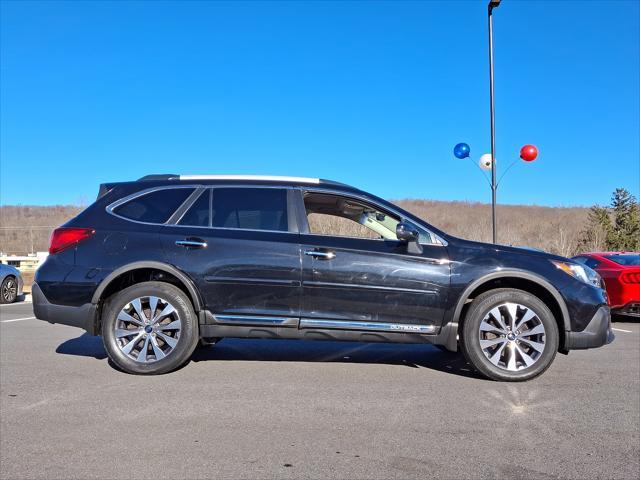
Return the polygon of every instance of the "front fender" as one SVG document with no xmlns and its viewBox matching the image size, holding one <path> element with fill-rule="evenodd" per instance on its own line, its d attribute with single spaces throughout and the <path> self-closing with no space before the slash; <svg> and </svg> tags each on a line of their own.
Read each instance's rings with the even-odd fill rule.
<svg viewBox="0 0 640 480">
<path fill-rule="evenodd" d="M 544 278 L 539 275 L 526 271 L 515 269 L 507 269 L 497 272 L 493 272 L 480 276 L 469 283 L 445 314 L 445 321 L 442 328 L 441 334 L 444 338 L 446 348 L 452 351 L 457 351 L 457 343 L 458 329 L 461 315 L 465 304 L 469 299 L 473 297 L 473 293 L 484 285 L 497 280 L 505 280 L 507 288 L 509 279 L 525 280 L 534 283 L 539 287 L 547 291 L 556 301 L 560 309 L 561 314 L 560 323 L 563 327 L 564 331 L 567 332 L 571 330 L 569 313 L 564 299 L 558 290 L 549 282 Z"/>
</svg>

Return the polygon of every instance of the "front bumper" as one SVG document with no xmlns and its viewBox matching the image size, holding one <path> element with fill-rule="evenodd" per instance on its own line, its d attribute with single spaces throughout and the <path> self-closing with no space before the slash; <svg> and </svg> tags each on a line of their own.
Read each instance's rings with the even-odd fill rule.
<svg viewBox="0 0 640 480">
<path fill-rule="evenodd" d="M 597 348 L 610 343 L 615 339 L 611 327 L 611 319 L 609 307 L 605 306 L 601 306 L 596 312 L 589 322 L 584 330 L 580 332 L 566 332 L 566 350 Z"/>
<path fill-rule="evenodd" d="M 640 301 L 632 301 L 620 308 L 612 309 L 612 312 L 616 314 L 631 316 L 638 318 L 640 318 Z"/>
<path fill-rule="evenodd" d="M 22 297 L 24 294 L 24 282 L 22 276 L 20 275 L 17 280 L 17 297 Z"/>
<path fill-rule="evenodd" d="M 32 286 L 32 298 L 34 314 L 36 318 L 51 323 L 57 323 L 75 327 L 82 328 L 93 335 L 98 334 L 95 330 L 97 306 L 91 303 L 78 306 L 59 305 L 50 303 L 44 295 L 37 283 L 34 282 Z"/>
</svg>

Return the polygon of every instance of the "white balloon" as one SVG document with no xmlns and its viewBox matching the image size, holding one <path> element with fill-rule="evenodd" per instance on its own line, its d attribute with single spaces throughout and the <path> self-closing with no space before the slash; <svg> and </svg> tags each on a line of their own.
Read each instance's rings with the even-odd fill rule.
<svg viewBox="0 0 640 480">
<path fill-rule="evenodd" d="M 486 153 L 481 156 L 479 161 L 479 165 L 481 169 L 486 170 L 491 170 L 492 166 L 492 157 L 490 153 Z"/>
</svg>

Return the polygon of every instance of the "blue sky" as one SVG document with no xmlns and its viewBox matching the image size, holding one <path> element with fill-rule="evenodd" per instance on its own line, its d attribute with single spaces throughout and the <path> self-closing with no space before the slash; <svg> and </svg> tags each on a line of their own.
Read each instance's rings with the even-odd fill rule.
<svg viewBox="0 0 640 480">
<path fill-rule="evenodd" d="M 1 2 L 0 203 L 5 204 L 59 204 L 93 200 L 101 182 L 135 179 L 149 173 L 244 173 L 315 176 L 347 182 L 385 197 L 490 201 L 490 189 L 472 162 L 454 159 L 451 148 L 460 141 L 470 143 L 474 160 L 489 151 L 486 1 L 230 3 L 218 2 Z M 497 160 L 501 170 L 518 158 L 519 147 L 528 142 L 537 145 L 541 153 L 535 164 L 516 163 L 499 188 L 499 202 L 512 204 L 579 205 L 608 202 L 613 189 L 623 185 L 637 196 L 640 190 L 639 1 L 526 1 L 504 0 L 495 13 Z"/>
</svg>

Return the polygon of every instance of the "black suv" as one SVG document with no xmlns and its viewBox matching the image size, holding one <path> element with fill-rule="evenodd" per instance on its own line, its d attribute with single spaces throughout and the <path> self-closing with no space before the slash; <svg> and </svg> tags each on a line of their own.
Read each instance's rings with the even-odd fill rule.
<svg viewBox="0 0 640 480">
<path fill-rule="evenodd" d="M 412 343 L 432 343 L 453 352 L 461 349 L 469 363 L 488 378 L 511 381 L 527 380 L 540 374 L 551 365 L 557 351 L 598 347 L 613 341 L 607 298 L 598 273 L 569 259 L 533 250 L 474 242 L 452 237 L 393 204 L 352 187 L 332 181 L 291 177 L 150 175 L 134 182 L 103 184 L 96 202 L 52 234 L 49 258 L 37 271 L 32 300 L 37 319 L 80 327 L 94 335 L 101 334 L 109 356 L 120 369 L 137 374 L 157 374 L 171 371 L 187 362 L 198 343 L 211 344 L 224 337 Z"/>
</svg>

